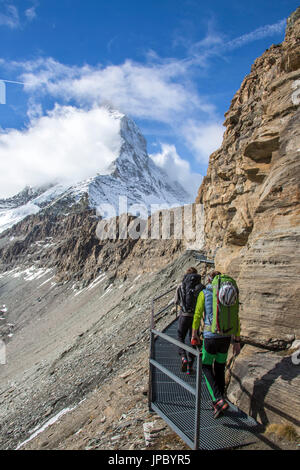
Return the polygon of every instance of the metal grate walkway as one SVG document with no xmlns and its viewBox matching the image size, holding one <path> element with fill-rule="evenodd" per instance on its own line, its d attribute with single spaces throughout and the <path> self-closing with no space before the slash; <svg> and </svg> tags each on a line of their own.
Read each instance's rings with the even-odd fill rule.
<svg viewBox="0 0 300 470">
<path fill-rule="evenodd" d="M 212 402 L 202 373 L 201 356 L 197 350 L 195 362 L 197 373 L 189 376 L 181 371 L 180 360 L 178 353 L 177 330 L 178 318 L 160 333 L 151 328 L 150 373 L 150 408 L 166 421 L 169 426 L 193 449 L 212 450 L 232 448 L 247 444 L 255 440 L 254 435 L 259 426 L 255 420 L 231 404 L 225 414 L 217 419 L 213 419 Z"/>
</svg>

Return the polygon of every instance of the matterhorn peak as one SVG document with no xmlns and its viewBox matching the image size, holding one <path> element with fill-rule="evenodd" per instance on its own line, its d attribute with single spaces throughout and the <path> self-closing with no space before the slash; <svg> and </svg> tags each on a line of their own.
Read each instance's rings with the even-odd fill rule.
<svg viewBox="0 0 300 470">
<path fill-rule="evenodd" d="M 28 186 L 15 196 L 5 200 L 0 200 L 0 233 L 17 223 L 27 216 L 49 208 L 57 213 L 68 213 L 73 205 L 78 203 L 83 198 L 91 209 L 96 209 L 102 204 L 109 204 L 114 206 L 116 215 L 120 214 L 118 206 L 120 197 L 126 197 L 129 205 L 142 204 L 149 208 L 153 203 L 172 207 L 191 203 L 193 199 L 178 182 L 171 181 L 166 173 L 154 163 L 148 154 L 146 141 L 139 128 L 131 118 L 117 110 L 105 107 L 109 114 L 114 120 L 119 121 L 119 145 L 115 153 L 115 158 L 108 165 L 89 177 L 77 182 L 72 181 L 60 180 L 58 174 L 56 181 L 43 186 L 35 187 Z M 101 153 L 98 159 L 101 163 Z"/>
</svg>

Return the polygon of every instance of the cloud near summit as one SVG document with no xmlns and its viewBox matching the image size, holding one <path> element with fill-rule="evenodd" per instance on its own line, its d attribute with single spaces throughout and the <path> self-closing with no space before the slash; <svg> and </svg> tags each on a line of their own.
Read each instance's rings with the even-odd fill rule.
<svg viewBox="0 0 300 470">
<path fill-rule="evenodd" d="M 27 114 L 30 122 L 27 129 L 23 131 L 9 131 L 0 136 L 2 159 L 2 174 L 8 173 L 10 165 L 3 162 L 13 161 L 18 174 L 14 176 L 15 188 L 21 189 L 24 184 L 40 184 L 52 179 L 56 173 L 65 179 L 66 174 L 76 178 L 92 176 L 92 172 L 102 172 L 102 163 L 95 159 L 97 146 L 106 133 L 101 130 L 108 124 L 101 105 L 107 104 L 134 118 L 165 125 L 189 147 L 190 143 L 188 137 L 190 130 L 181 123 L 187 121 L 187 117 L 201 115 L 213 122 L 216 109 L 204 98 L 199 95 L 190 83 L 186 82 L 186 65 L 179 61 L 166 61 L 162 63 L 139 64 L 128 60 L 122 65 L 69 67 L 50 58 L 10 64 L 12 68 L 19 70 L 19 76 L 29 97 Z M 184 174 L 185 182 L 196 179 L 196 174 L 191 174 L 189 163 L 179 158 L 175 146 L 172 151 L 168 151 L 168 162 L 172 161 L 172 173 L 176 170 L 179 176 L 182 169 L 182 162 L 186 163 Z M 50 96 L 55 104 L 53 111 L 44 113 L 42 105 Z M 103 152 L 105 162 L 114 145 L 112 140 Z M 5 177 L 1 188 L 8 194 L 9 189 Z M 167 144 L 162 142 L 162 154 L 166 153 Z M 52 161 L 52 152 L 54 156 L 51 168 L 45 163 Z M 156 162 L 164 167 L 161 160 Z M 201 175 L 197 174 L 197 180 L 201 179 Z M 100 124 L 101 116 L 105 121 Z"/>
<path fill-rule="evenodd" d="M 13 130 L 0 134 L 0 175 L 1 197 L 9 197 L 23 189 L 25 185 L 41 185 L 56 181 L 64 183 L 74 183 L 98 174 L 106 174 L 109 165 L 116 157 L 120 148 L 121 140 L 119 132 L 120 126 L 120 121 L 114 118 L 109 111 L 103 108 L 96 108 L 86 111 L 70 106 L 57 106 L 46 115 L 32 120 L 27 129 L 23 131 Z"/>
<path fill-rule="evenodd" d="M 20 79 L 25 83 L 25 91 L 32 95 L 37 97 L 49 95 L 55 98 L 70 101 L 74 100 L 80 106 L 102 105 L 107 103 L 127 114 L 136 118 L 150 119 L 167 123 L 176 122 L 176 115 L 179 120 L 182 114 L 190 114 L 197 111 L 214 114 L 214 107 L 203 97 L 199 96 L 192 84 L 186 79 L 187 71 L 187 65 L 182 61 L 167 61 L 163 63 L 150 63 L 142 64 L 127 60 L 122 64 L 104 66 L 67 66 L 56 61 L 51 58 L 12 64 L 21 70 Z"/>
</svg>

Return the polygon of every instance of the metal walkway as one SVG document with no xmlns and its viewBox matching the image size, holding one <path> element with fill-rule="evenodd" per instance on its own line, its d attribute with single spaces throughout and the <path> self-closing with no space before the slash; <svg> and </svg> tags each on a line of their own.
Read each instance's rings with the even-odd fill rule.
<svg viewBox="0 0 300 470">
<path fill-rule="evenodd" d="M 178 319 L 176 319 L 161 332 L 154 329 L 155 318 L 175 304 L 170 303 L 155 315 L 154 310 L 154 302 L 170 292 L 168 292 L 153 300 L 151 327 L 149 408 L 156 412 L 186 443 L 191 449 L 213 450 L 237 447 L 255 441 L 255 433 L 259 428 L 258 423 L 231 403 L 229 408 L 224 415 L 214 420 L 211 400 L 202 371 L 201 355 L 199 351 L 177 341 L 177 331 Z M 179 345 L 196 356 L 194 365 L 195 373 L 189 376 L 181 371 L 180 357 L 177 350 Z"/>
</svg>

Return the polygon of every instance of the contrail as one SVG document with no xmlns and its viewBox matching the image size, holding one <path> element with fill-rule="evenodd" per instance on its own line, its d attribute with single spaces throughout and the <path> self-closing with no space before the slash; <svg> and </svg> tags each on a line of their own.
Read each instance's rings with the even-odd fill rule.
<svg viewBox="0 0 300 470">
<path fill-rule="evenodd" d="M 0 80 L 0 104 L 6 104 L 6 83 L 18 84 L 19 85 L 24 85 L 24 83 L 16 81 L 1 79 Z"/>
<path fill-rule="evenodd" d="M 21 82 L 8 80 L 2 79 L 0 79 L 0 82 L 12 83 L 17 84 L 23 85 L 26 83 Z"/>
</svg>

